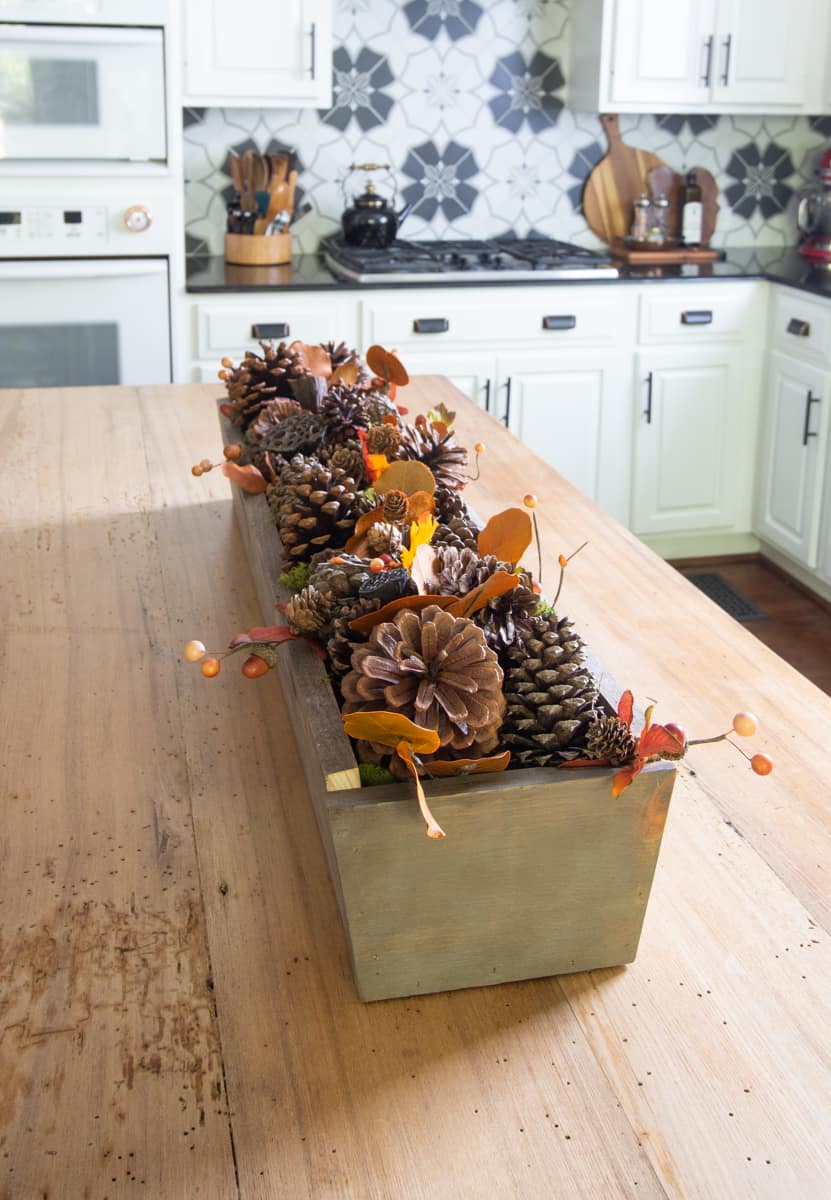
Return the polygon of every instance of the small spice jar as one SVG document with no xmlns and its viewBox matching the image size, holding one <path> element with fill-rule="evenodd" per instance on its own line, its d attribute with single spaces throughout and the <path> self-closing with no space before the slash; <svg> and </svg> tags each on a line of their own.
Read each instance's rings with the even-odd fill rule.
<svg viewBox="0 0 831 1200">
<path fill-rule="evenodd" d="M 658 195 L 652 201 L 652 212 L 648 240 L 656 244 L 663 244 L 668 240 L 669 234 L 668 226 L 669 222 L 669 199 L 664 195 Z"/>
<path fill-rule="evenodd" d="M 644 192 L 634 203 L 633 219 L 631 229 L 631 239 L 637 242 L 644 242 L 648 240 L 650 225 L 650 214 L 651 204 L 648 195 Z"/>
</svg>

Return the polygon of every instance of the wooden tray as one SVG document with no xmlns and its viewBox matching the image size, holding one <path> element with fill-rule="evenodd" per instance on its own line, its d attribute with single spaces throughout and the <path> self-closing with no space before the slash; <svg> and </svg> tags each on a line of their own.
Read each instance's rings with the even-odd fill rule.
<svg viewBox="0 0 831 1200">
<path fill-rule="evenodd" d="M 721 251 L 707 247 L 700 247 L 631 245 L 621 239 L 615 239 L 611 247 L 613 255 L 631 265 L 668 265 L 690 263 L 704 263 L 716 261 L 722 257 Z"/>
<path fill-rule="evenodd" d="M 670 762 L 646 766 L 618 801 L 611 798 L 609 769 L 533 769 L 425 783 L 432 809 L 448 835 L 441 842 L 427 838 L 412 787 L 406 783 L 360 788 L 358 770 L 323 663 L 302 641 L 283 645 L 278 668 L 346 935 L 359 998 L 366 1001 L 499 983 L 624 964 L 635 958 L 676 771 Z M 277 605 L 291 594 L 279 580 L 281 547 L 265 497 L 233 488 L 233 503 L 265 624 L 282 623 Z M 238 440 L 238 431 L 220 414 L 223 443 Z M 619 694 L 609 682 L 605 699 L 615 707 Z"/>
</svg>

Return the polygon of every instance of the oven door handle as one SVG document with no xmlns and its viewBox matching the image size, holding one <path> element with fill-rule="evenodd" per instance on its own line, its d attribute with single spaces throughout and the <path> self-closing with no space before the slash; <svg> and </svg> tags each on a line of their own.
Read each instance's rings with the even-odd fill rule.
<svg viewBox="0 0 831 1200">
<path fill-rule="evenodd" d="M 24 261 L 0 261 L 0 280 L 92 279 L 129 276 L 134 277 L 164 273 L 167 269 L 167 259 L 163 256 L 153 259 L 79 259 L 55 261 L 32 260 Z"/>
<path fill-rule="evenodd" d="M 162 29 L 152 27 L 98 26 L 82 25 L 78 26 L 29 23 L 15 19 L 13 24 L 3 24 L 2 39 L 5 44 L 22 42 L 35 45 L 39 50 L 53 44 L 77 44 L 92 49 L 97 46 L 144 45 L 163 46 Z"/>
</svg>

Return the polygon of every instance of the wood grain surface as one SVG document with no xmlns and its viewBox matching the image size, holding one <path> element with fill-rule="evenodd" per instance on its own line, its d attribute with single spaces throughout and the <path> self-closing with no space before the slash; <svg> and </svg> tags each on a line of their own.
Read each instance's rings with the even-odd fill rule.
<svg viewBox="0 0 831 1200">
<path fill-rule="evenodd" d="M 193 480 L 189 464 L 218 451 L 212 385 L 51 392 L 45 421 L 43 392 L 2 394 L 0 775 L 3 781 L 0 992 L 0 1197 L 75 1197 L 411 1198 L 548 1197 L 825 1198 L 831 1173 L 829 801 L 831 701 L 442 381 L 421 379 L 406 394 L 413 413 L 442 399 L 458 410 L 461 439 L 489 447 L 470 500 L 483 518 L 530 490 L 538 494 L 547 588 L 554 581 L 556 554 L 590 543 L 568 569 L 564 603 L 586 639 L 617 677 L 697 737 L 724 729 L 736 708 L 753 707 L 777 770 L 761 781 L 727 745 L 700 747 L 681 766 L 637 961 L 631 967 L 369 1005 L 356 1001 L 335 901 L 277 678 L 248 682 L 229 664 L 213 682 L 179 659 L 180 644 L 195 635 L 214 648 L 261 619 L 225 483 L 216 473 Z"/>
</svg>

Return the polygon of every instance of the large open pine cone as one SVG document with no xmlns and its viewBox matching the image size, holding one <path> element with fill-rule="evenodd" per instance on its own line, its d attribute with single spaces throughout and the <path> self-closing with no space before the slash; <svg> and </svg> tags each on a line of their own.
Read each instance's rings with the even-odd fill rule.
<svg viewBox="0 0 831 1200">
<path fill-rule="evenodd" d="M 242 362 L 226 374 L 226 389 L 234 410 L 232 421 L 244 429 L 266 403 L 280 397 L 292 397 L 290 380 L 306 373 L 297 351 L 288 343 L 282 341 L 275 347 L 272 342 L 261 341 L 262 357 L 251 351 L 247 351 Z"/>
<path fill-rule="evenodd" d="M 469 480 L 464 469 L 468 461 L 468 450 L 455 443 L 452 432 L 443 433 L 420 414 L 414 425 L 403 428 L 399 457 L 422 461 L 430 468 L 437 482 L 451 489 L 463 488 Z"/>
<path fill-rule="evenodd" d="M 307 561 L 316 553 L 324 549 L 342 547 L 351 535 L 362 505 L 354 481 L 342 471 L 330 469 L 315 458 L 303 459 L 298 455 L 283 473 L 275 487 L 269 490 L 268 499 L 279 531 L 286 557 L 293 561 Z"/>
<path fill-rule="evenodd" d="M 579 748 L 584 745 L 587 728 L 596 716 L 597 691 L 594 679 L 584 662 L 582 641 L 566 618 L 551 616 L 535 618 L 522 628 L 515 644 L 503 652 L 502 659 L 505 669 L 505 693 L 507 712 L 501 735 L 502 743 L 512 750 L 514 761 L 527 766 L 542 766 L 576 756 Z"/>
<path fill-rule="evenodd" d="M 481 631 L 467 618 L 455 617 L 433 604 L 419 612 L 406 609 L 398 612 L 392 621 L 379 623 L 373 630 L 367 643 L 353 650 L 350 671 L 341 682 L 345 713 L 383 709 L 402 713 L 419 726 L 437 731 L 441 742 L 437 757 L 458 755 L 461 750 L 481 755 L 494 747 L 505 708 L 502 686 L 503 674 L 494 652 L 487 646 Z M 376 753 L 389 754 L 388 747 L 372 746 Z"/>
</svg>

